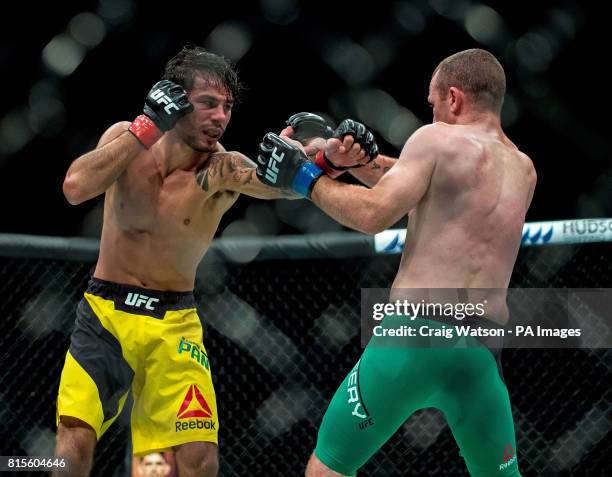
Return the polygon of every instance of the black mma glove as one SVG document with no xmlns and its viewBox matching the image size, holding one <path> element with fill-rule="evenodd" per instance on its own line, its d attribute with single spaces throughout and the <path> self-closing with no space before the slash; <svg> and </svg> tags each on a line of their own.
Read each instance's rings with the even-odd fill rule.
<svg viewBox="0 0 612 477">
<path fill-rule="evenodd" d="M 351 119 L 344 119 L 333 133 L 333 137 L 341 140 L 342 141 L 346 135 L 350 135 L 354 137 L 354 142 L 359 144 L 369 158 L 368 163 L 375 159 L 379 153 L 377 144 L 372 134 L 363 124 Z M 347 166 L 338 169 L 344 170 L 356 167 L 361 167 L 361 165 L 356 165 L 354 166 Z"/>
<path fill-rule="evenodd" d="M 286 121 L 287 125 L 292 127 L 294 132 L 292 138 L 295 139 L 304 145 L 310 139 L 316 137 L 327 139 L 333 136 L 334 131 L 328 124 L 324 118 L 316 114 L 307 112 L 301 112 L 293 115 Z"/>
<path fill-rule="evenodd" d="M 330 127 L 325 119 L 317 114 L 306 112 L 302 112 L 292 115 L 285 123 L 293 128 L 293 133 L 292 138 L 298 140 L 304 147 L 311 138 L 318 138 L 328 139 L 333 136 L 334 130 Z M 337 170 L 333 164 L 326 158 L 323 151 L 319 151 L 315 157 L 314 162 L 319 167 L 329 176 L 334 179 L 344 172 Z"/>
<path fill-rule="evenodd" d="M 354 142 L 360 145 L 364 152 L 369 158 L 368 163 L 372 161 L 378 154 L 378 147 L 372 134 L 363 124 L 350 119 L 343 120 L 333 133 L 332 137 L 336 138 L 343 142 L 345 136 L 350 135 L 354 137 Z M 332 178 L 336 178 L 348 169 L 363 167 L 364 164 L 356 164 L 349 166 L 339 166 L 330 161 L 323 150 L 319 150 L 315 158 L 314 162 L 328 174 Z"/>
<path fill-rule="evenodd" d="M 147 96 L 143 110 L 143 114 L 139 116 L 134 120 L 129 129 L 143 145 L 148 149 L 167 131 L 173 128 L 177 121 L 183 116 L 193 110 L 193 106 L 187 99 L 187 94 L 181 86 L 168 80 L 161 80 L 154 85 Z"/>
<path fill-rule="evenodd" d="M 314 184 L 323 173 L 323 170 L 311 162 L 302 150 L 296 146 L 290 144 L 274 133 L 267 133 L 260 144 L 257 160 L 257 176 L 261 182 L 271 187 L 293 191 L 309 199 Z"/>
</svg>

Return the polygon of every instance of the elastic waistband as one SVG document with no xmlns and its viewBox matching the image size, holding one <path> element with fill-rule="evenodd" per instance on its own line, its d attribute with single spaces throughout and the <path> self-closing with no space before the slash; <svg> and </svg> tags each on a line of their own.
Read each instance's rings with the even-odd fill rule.
<svg viewBox="0 0 612 477">
<path fill-rule="evenodd" d="M 186 292 L 167 291 L 147 289 L 131 285 L 121 284 L 92 277 L 89 281 L 86 293 L 113 301 L 115 305 L 115 309 L 124 311 L 135 314 L 151 316 L 162 319 L 166 311 L 189 309 L 195 308 L 196 304 L 194 296 L 192 291 Z"/>
</svg>

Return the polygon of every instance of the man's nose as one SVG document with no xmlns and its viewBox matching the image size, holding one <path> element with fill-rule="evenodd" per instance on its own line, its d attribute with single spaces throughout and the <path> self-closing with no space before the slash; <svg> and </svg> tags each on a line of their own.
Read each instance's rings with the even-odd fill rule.
<svg viewBox="0 0 612 477">
<path fill-rule="evenodd" d="M 225 109 L 223 104 L 218 104 L 214 109 L 211 114 L 212 118 L 221 121 L 225 121 L 227 118 L 229 114 L 227 110 Z"/>
</svg>

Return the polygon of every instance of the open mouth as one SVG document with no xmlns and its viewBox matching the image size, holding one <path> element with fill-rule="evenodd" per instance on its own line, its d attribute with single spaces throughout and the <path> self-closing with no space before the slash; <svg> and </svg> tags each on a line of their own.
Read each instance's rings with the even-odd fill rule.
<svg viewBox="0 0 612 477">
<path fill-rule="evenodd" d="M 203 133 L 209 137 L 214 139 L 218 139 L 223 134 L 223 130 L 222 130 L 218 128 L 207 128 L 202 131 Z"/>
</svg>

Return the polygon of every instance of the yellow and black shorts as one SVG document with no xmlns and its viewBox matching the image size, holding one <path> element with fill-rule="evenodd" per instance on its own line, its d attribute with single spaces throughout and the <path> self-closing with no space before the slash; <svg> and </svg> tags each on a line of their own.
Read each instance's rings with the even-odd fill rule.
<svg viewBox="0 0 612 477">
<path fill-rule="evenodd" d="M 216 402 L 208 356 L 203 344 L 203 332 L 192 292 L 164 292 L 123 285 L 92 278 L 82 300 L 78 305 L 76 322 L 62 373 L 57 404 L 57 422 L 63 416 L 75 417 L 89 424 L 95 431 L 99 439 L 119 414 L 131 386 L 134 398 L 131 420 L 134 455 L 143 455 L 189 442 L 202 441 L 217 443 L 218 423 Z"/>
</svg>

